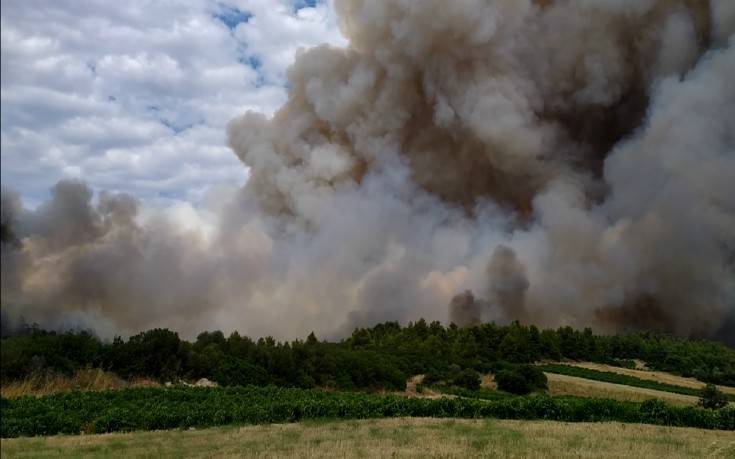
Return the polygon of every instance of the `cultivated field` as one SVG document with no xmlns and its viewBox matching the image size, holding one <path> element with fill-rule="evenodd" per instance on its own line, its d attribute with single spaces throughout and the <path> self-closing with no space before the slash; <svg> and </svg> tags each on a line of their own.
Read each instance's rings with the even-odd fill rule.
<svg viewBox="0 0 735 459">
<path fill-rule="evenodd" d="M 696 379 L 679 376 L 664 372 L 639 369 L 631 369 L 609 365 L 587 362 L 564 362 L 565 365 L 569 365 L 601 371 L 617 373 L 658 382 L 697 389 L 701 389 L 706 384 Z M 718 388 L 723 392 L 735 395 L 735 387 L 731 387 L 718 385 Z"/>
<path fill-rule="evenodd" d="M 600 381 L 571 376 L 549 373 L 545 373 L 548 379 L 549 395 L 571 395 L 587 397 L 606 398 L 617 400 L 632 401 L 640 402 L 654 398 L 659 399 L 671 404 L 681 406 L 692 406 L 697 404 L 698 398 L 693 396 L 679 394 Z"/>
<path fill-rule="evenodd" d="M 607 398 L 616 400 L 640 402 L 654 398 L 679 406 L 691 406 L 697 404 L 698 398 L 691 396 L 656 390 L 599 381 L 578 377 L 546 373 L 548 381 L 550 395 L 569 395 L 586 397 Z M 487 374 L 481 376 L 481 386 L 490 389 L 497 389 L 493 375 Z M 584 363 L 577 366 L 604 371 L 611 371 L 606 368 L 617 368 L 589 363 Z M 670 376 L 673 382 L 679 377 L 667 373 L 655 372 L 661 375 Z M 656 381 L 674 384 L 670 381 L 659 380 Z M 693 380 L 699 384 L 698 389 L 702 386 L 701 382 Z M 643 371 L 640 373 L 649 373 Z"/>
<path fill-rule="evenodd" d="M 115 434 L 9 439 L 2 440 L 2 454 L 4 458 L 27 457 L 111 457 L 340 457 L 463 457 L 474 456 L 497 457 L 598 457 L 613 458 L 648 457 L 655 458 L 704 457 L 735 457 L 735 432 L 712 431 L 633 424 L 607 423 L 567 423 L 544 421 L 450 420 L 423 418 L 395 418 L 376 420 L 319 422 L 189 430 L 180 430 Z"/>
</svg>

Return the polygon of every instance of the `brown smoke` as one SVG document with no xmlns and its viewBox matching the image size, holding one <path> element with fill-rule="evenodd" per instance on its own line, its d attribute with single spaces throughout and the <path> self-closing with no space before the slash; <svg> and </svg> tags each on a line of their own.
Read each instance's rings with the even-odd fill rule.
<svg viewBox="0 0 735 459">
<path fill-rule="evenodd" d="M 476 299 L 471 291 L 468 290 L 453 297 L 449 305 L 449 321 L 461 327 L 477 325 L 481 323 L 482 310 L 486 307 L 482 301 Z"/>
<path fill-rule="evenodd" d="M 95 201 L 83 184 L 58 184 L 49 203 L 21 218 L 23 249 L 3 257 L 3 306 L 29 316 L 104 322 L 111 331 L 170 326 L 189 334 L 210 327 L 286 337 L 314 329 L 322 336 L 382 320 L 448 319 L 465 326 L 480 320 L 521 320 L 548 326 L 569 324 L 613 331 L 649 326 L 681 334 L 716 335 L 735 309 L 735 91 L 735 7 L 730 0 L 456 0 L 336 0 L 341 30 L 351 44 L 345 49 L 322 46 L 300 52 L 288 73 L 290 99 L 272 118 L 249 112 L 229 124 L 229 145 L 251 171 L 244 190 L 214 190 L 202 208 L 142 209 L 131 198 L 103 194 Z"/>
</svg>

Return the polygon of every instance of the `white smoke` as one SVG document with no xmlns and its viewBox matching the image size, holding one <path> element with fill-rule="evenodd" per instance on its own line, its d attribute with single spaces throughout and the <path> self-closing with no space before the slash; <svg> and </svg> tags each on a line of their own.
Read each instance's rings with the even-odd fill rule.
<svg viewBox="0 0 735 459">
<path fill-rule="evenodd" d="M 158 326 L 173 327 L 188 336 L 207 328 L 236 329 L 249 335 L 301 336 L 310 329 L 328 337 L 383 320 L 448 320 L 450 312 L 460 322 L 521 320 L 546 326 L 575 325 L 610 331 L 651 327 L 683 334 L 714 335 L 735 312 L 735 49 L 735 9 L 730 1 L 640 0 L 459 0 L 455 1 L 337 0 L 341 31 L 351 42 L 347 50 L 321 46 L 300 53 L 289 71 L 289 101 L 271 118 L 250 112 L 232 122 L 228 130 L 230 146 L 251 171 L 244 190 L 213 190 L 205 206 L 141 211 L 130 197 L 103 194 L 95 201 L 83 183 L 59 183 L 50 201 L 35 212 L 16 210 L 23 249 L 3 249 L 3 309 L 40 321 L 83 320 L 120 333 Z"/>
</svg>

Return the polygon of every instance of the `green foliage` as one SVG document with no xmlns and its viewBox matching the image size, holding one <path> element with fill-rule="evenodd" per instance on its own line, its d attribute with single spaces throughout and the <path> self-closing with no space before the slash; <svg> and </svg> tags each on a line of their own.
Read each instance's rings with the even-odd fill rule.
<svg viewBox="0 0 735 459">
<path fill-rule="evenodd" d="M 457 374 L 453 381 L 453 384 L 458 387 L 474 391 L 478 390 L 480 387 L 480 383 L 481 383 L 479 374 L 475 371 L 469 368 L 463 370 Z"/>
<path fill-rule="evenodd" d="M 707 384 L 701 391 L 700 400 L 699 398 L 698 404 L 704 408 L 711 409 L 719 409 L 728 405 L 728 397 L 723 392 L 719 391 L 715 385 L 711 384 Z"/>
<path fill-rule="evenodd" d="M 518 372 L 523 376 L 533 390 L 544 390 L 548 389 L 548 381 L 546 376 L 541 369 L 536 366 L 530 365 L 520 365 L 518 368 Z"/>
<path fill-rule="evenodd" d="M 291 422 L 319 418 L 338 418 L 351 419 L 408 416 L 434 417 L 526 419 L 542 419 L 575 422 L 612 421 L 735 430 L 735 410 L 728 408 L 715 411 L 692 407 L 674 407 L 655 400 L 641 404 L 609 400 L 543 396 L 499 398 L 493 401 L 460 397 L 432 399 L 389 396 L 355 392 L 345 393 L 271 387 L 249 387 L 227 388 L 177 388 L 133 389 L 104 392 L 75 392 L 37 398 L 27 397 L 0 401 L 0 433 L 3 437 L 66 434 L 201 427 L 231 424 Z"/>
<path fill-rule="evenodd" d="M 694 396 L 700 396 L 701 391 L 693 388 L 680 386 L 643 379 L 632 376 L 609 372 L 595 370 L 575 366 L 556 364 L 547 364 L 537 367 L 541 370 L 546 372 L 578 377 L 588 379 L 656 390 Z M 735 401 L 735 396 L 724 396 Z"/>
<path fill-rule="evenodd" d="M 431 388 L 440 393 L 475 399 L 488 400 L 499 400 L 508 398 L 514 396 L 509 393 L 491 389 L 483 388 L 476 390 L 470 390 L 454 386 L 438 385 Z"/>
<path fill-rule="evenodd" d="M 611 365 L 623 368 L 631 369 L 635 369 L 636 367 L 636 363 L 634 360 L 630 359 L 611 359 L 608 363 Z"/>
<path fill-rule="evenodd" d="M 223 386 L 244 386 L 248 385 L 263 386 L 268 384 L 270 380 L 269 376 L 265 369 L 260 366 L 252 365 L 245 361 L 235 358 L 227 358 L 222 364 L 215 368 L 212 374 L 213 380 Z"/>
<path fill-rule="evenodd" d="M 0 370 L 2 381 L 23 379 L 39 371 L 69 374 L 80 368 L 99 367 L 116 373 L 125 378 L 146 377 L 166 381 L 204 377 L 230 384 L 271 384 L 290 387 L 326 386 L 347 389 L 379 389 L 400 390 L 409 375 L 426 374 L 426 385 L 442 382 L 451 384 L 462 368 L 489 373 L 501 360 L 523 365 L 542 359 L 569 358 L 630 366 L 633 358 L 645 360 L 650 367 L 718 384 L 735 385 L 735 351 L 719 343 L 682 339 L 649 333 L 643 333 L 620 336 L 596 336 L 588 329 L 581 331 L 566 327 L 555 330 L 543 330 L 517 323 L 502 327 L 491 323 L 468 328 L 444 327 L 439 323 L 420 320 L 405 327 L 390 321 L 370 328 L 357 328 L 349 338 L 333 343 L 321 341 L 312 333 L 303 341 L 279 342 L 269 336 L 255 340 L 233 333 L 228 337 L 219 331 L 202 332 L 193 343 L 181 340 L 176 333 L 163 329 L 149 330 L 125 340 L 117 338 L 112 342 L 103 342 L 88 332 L 53 333 L 26 327 L 22 335 L 2 338 Z"/>
<path fill-rule="evenodd" d="M 542 370 L 535 366 L 524 364 L 512 364 L 505 362 L 499 362 L 494 365 L 495 380 L 499 389 L 513 394 L 524 395 L 534 391 L 542 391 L 548 389 L 547 379 Z"/>
<path fill-rule="evenodd" d="M 495 380 L 499 389 L 517 395 L 524 395 L 531 392 L 532 388 L 529 382 L 519 371 L 512 369 L 504 369 L 495 374 Z"/>
</svg>

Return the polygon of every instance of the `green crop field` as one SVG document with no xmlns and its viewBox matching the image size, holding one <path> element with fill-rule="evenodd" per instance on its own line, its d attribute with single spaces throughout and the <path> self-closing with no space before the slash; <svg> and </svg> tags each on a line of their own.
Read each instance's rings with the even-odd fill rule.
<svg viewBox="0 0 735 459">
<path fill-rule="evenodd" d="M 100 392 L 74 392 L 35 398 L 2 399 L 0 428 L 2 437 L 108 432 L 218 426 L 230 424 L 250 424 L 292 422 L 307 419 L 332 418 L 352 419 L 408 416 L 414 417 L 530 419 L 542 419 L 562 421 L 616 421 L 731 430 L 735 429 L 735 409 L 730 408 L 714 411 L 691 407 L 674 407 L 655 400 L 639 403 L 590 398 L 534 396 L 505 398 L 493 401 L 459 397 L 430 399 L 354 392 L 341 392 L 249 386 L 237 388 L 147 388 Z"/>
</svg>

